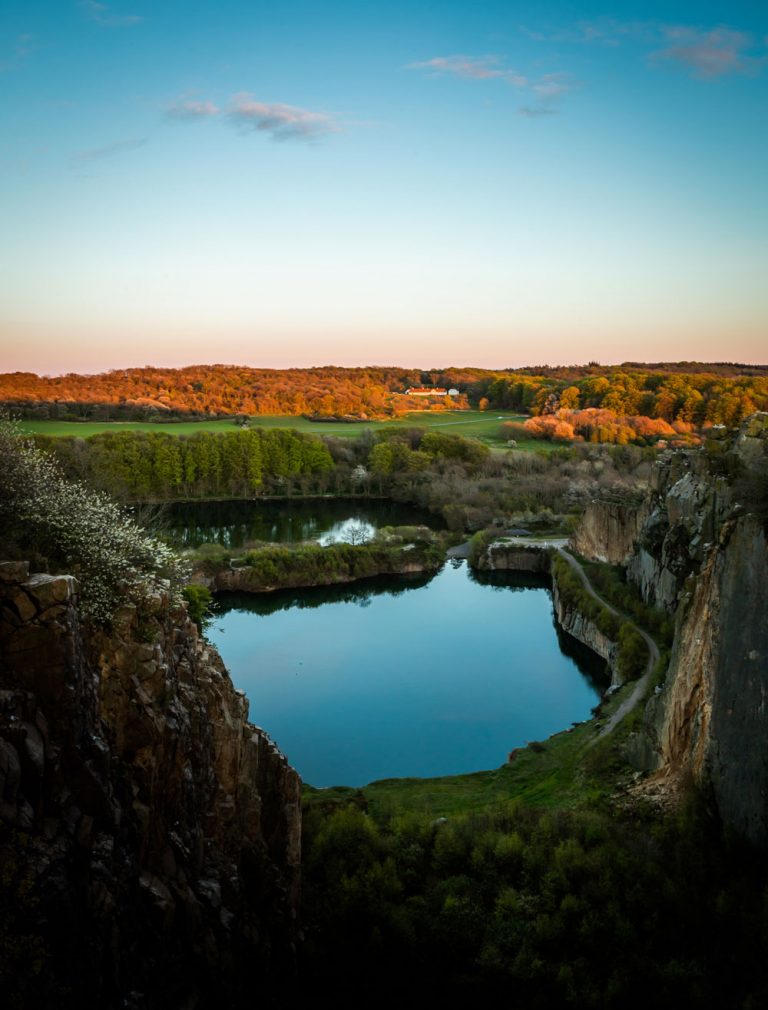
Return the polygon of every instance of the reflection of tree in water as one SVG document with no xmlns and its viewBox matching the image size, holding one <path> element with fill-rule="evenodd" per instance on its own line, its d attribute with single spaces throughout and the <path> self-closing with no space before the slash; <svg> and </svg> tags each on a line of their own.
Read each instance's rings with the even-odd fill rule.
<svg viewBox="0 0 768 1010">
<path fill-rule="evenodd" d="M 214 613 L 219 617 L 233 610 L 265 616 L 284 610 L 317 608 L 330 603 L 347 603 L 363 607 L 368 607 L 376 596 L 398 597 L 411 590 L 424 588 L 435 575 L 419 575 L 380 576 L 345 585 L 280 590 L 270 593 L 240 593 L 224 592 L 216 594 L 214 605 Z"/>
<path fill-rule="evenodd" d="M 384 525 L 427 525 L 434 528 L 442 527 L 442 521 L 422 510 L 396 502 L 335 499 L 292 499 L 277 501 L 173 502 L 167 506 L 164 535 L 177 547 L 196 548 L 208 543 L 216 543 L 230 549 L 238 549 L 258 541 L 286 543 L 317 538 L 340 526 L 340 537 L 344 539 L 344 528 L 350 520 L 373 531 Z"/>
<path fill-rule="evenodd" d="M 545 574 L 514 571 L 478 571 L 468 567 L 468 578 L 478 584 L 498 590 L 510 590 L 516 592 L 532 589 L 546 589 L 551 591 L 551 578 Z"/>
</svg>

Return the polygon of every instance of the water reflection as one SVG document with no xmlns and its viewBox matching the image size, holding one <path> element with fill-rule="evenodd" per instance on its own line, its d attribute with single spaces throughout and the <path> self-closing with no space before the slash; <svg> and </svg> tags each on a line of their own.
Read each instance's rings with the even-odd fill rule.
<svg viewBox="0 0 768 1010">
<path fill-rule="evenodd" d="M 267 729 L 305 779 L 315 785 L 360 785 L 378 778 L 401 776 L 434 776 L 498 767 L 511 749 L 548 736 L 586 718 L 605 687 L 602 662 L 553 627 L 552 598 L 544 577 L 522 573 L 471 573 L 464 562 L 446 565 L 433 577 L 381 577 L 343 586 L 283 591 L 267 595 L 221 594 L 208 636 L 220 650 L 237 686 L 247 691 L 253 720 Z"/>
<path fill-rule="evenodd" d="M 360 607 L 368 607 L 375 596 L 399 597 L 412 590 L 426 586 L 434 576 L 417 574 L 413 575 L 376 577 L 344 585 L 279 590 L 269 593 L 246 593 L 224 592 L 217 594 L 213 609 L 214 615 L 222 617 L 231 611 L 267 616 L 281 611 L 319 608 L 329 604 L 350 604 Z"/>
<path fill-rule="evenodd" d="M 231 549 L 239 549 L 255 542 L 291 543 L 314 538 L 324 545 L 338 541 L 365 542 L 382 526 L 423 525 L 437 528 L 442 525 L 435 516 L 413 507 L 388 501 L 331 499 L 299 499 L 276 501 L 238 501 L 174 503 L 167 506 L 164 516 L 165 536 L 175 547 L 196 548 L 206 543 L 216 543 Z"/>
</svg>

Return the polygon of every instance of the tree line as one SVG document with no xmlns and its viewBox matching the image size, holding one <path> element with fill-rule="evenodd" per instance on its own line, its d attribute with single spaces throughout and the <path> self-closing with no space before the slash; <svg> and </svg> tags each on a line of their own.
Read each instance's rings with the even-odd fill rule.
<svg viewBox="0 0 768 1010">
<path fill-rule="evenodd" d="M 696 426 L 719 424 L 734 428 L 753 412 L 768 409 L 768 376 L 764 372 L 754 375 L 724 375 L 705 371 L 693 373 L 653 371 L 640 366 L 635 370 L 616 368 L 596 368 L 595 373 L 579 377 L 557 374 L 523 374 L 488 376 L 472 384 L 467 391 L 472 403 L 486 397 L 490 408 L 524 412 L 536 416 L 562 415 L 557 418 L 567 423 L 585 409 L 600 408 L 613 422 L 642 417 L 670 423 L 679 422 Z"/>
<path fill-rule="evenodd" d="M 35 437 L 39 446 L 56 455 L 68 475 L 126 500 L 150 501 L 226 497 L 240 498 L 253 496 L 266 488 L 278 490 L 287 482 L 297 480 L 308 490 L 312 478 L 333 469 L 333 459 L 321 438 L 288 429 L 246 429 L 223 433 L 201 432 L 188 436 L 177 436 L 161 432 L 120 432 L 95 435 L 88 439 Z"/>
<path fill-rule="evenodd" d="M 38 376 L 27 372 L 0 374 L 0 401 L 27 417 L 102 420 L 153 419 L 168 420 L 203 416 L 268 415 L 365 418 L 396 416 L 417 406 L 404 392 L 411 386 L 439 386 L 457 389 L 461 395 L 452 405 L 511 410 L 537 415 L 551 414 L 560 409 L 602 408 L 620 416 L 642 416 L 701 425 L 705 423 L 735 425 L 752 412 L 768 408 L 768 369 L 760 366 L 694 363 L 606 366 L 593 363 L 587 366 L 490 370 L 473 368 L 450 368 L 425 371 L 392 367 L 339 368 L 335 367 L 278 370 L 216 365 L 175 369 L 150 367 L 111 371 L 97 375 Z M 434 400 L 433 408 L 445 407 L 445 401 Z"/>
</svg>

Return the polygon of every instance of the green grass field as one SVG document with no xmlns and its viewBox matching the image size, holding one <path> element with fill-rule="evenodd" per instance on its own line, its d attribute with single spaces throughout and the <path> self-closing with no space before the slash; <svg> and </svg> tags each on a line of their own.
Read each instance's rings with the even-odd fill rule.
<svg viewBox="0 0 768 1010">
<path fill-rule="evenodd" d="M 430 428 L 477 438 L 496 448 L 505 447 L 497 437 L 500 424 L 508 420 L 525 420 L 518 414 L 470 410 L 443 412 L 416 411 L 394 421 L 344 422 L 317 423 L 301 417 L 264 415 L 251 419 L 251 426 L 293 428 L 299 431 L 343 437 L 355 437 L 367 430 L 419 427 Z M 229 420 L 158 423 L 148 422 L 87 422 L 27 420 L 19 422 L 22 431 L 60 437 L 72 436 L 83 438 L 109 431 L 159 431 L 179 435 L 186 435 L 201 431 L 234 431 L 234 421 Z M 552 444 L 531 440 L 518 445 L 524 449 L 547 449 Z"/>
</svg>

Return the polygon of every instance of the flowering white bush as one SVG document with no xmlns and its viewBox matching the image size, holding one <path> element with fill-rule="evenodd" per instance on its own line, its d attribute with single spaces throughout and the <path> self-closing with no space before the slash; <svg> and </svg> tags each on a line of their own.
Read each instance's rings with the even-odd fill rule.
<svg viewBox="0 0 768 1010">
<path fill-rule="evenodd" d="M 187 567 L 167 545 L 145 533 L 123 509 L 105 495 L 64 477 L 54 459 L 37 448 L 7 416 L 0 416 L 0 523 L 6 538 L 14 539 L 21 545 L 31 545 L 66 566 L 81 581 L 81 604 L 85 614 L 100 623 L 108 621 L 116 607 L 125 602 L 138 602 L 164 579 L 169 581 L 173 593 L 178 595 L 188 576 Z"/>
</svg>

